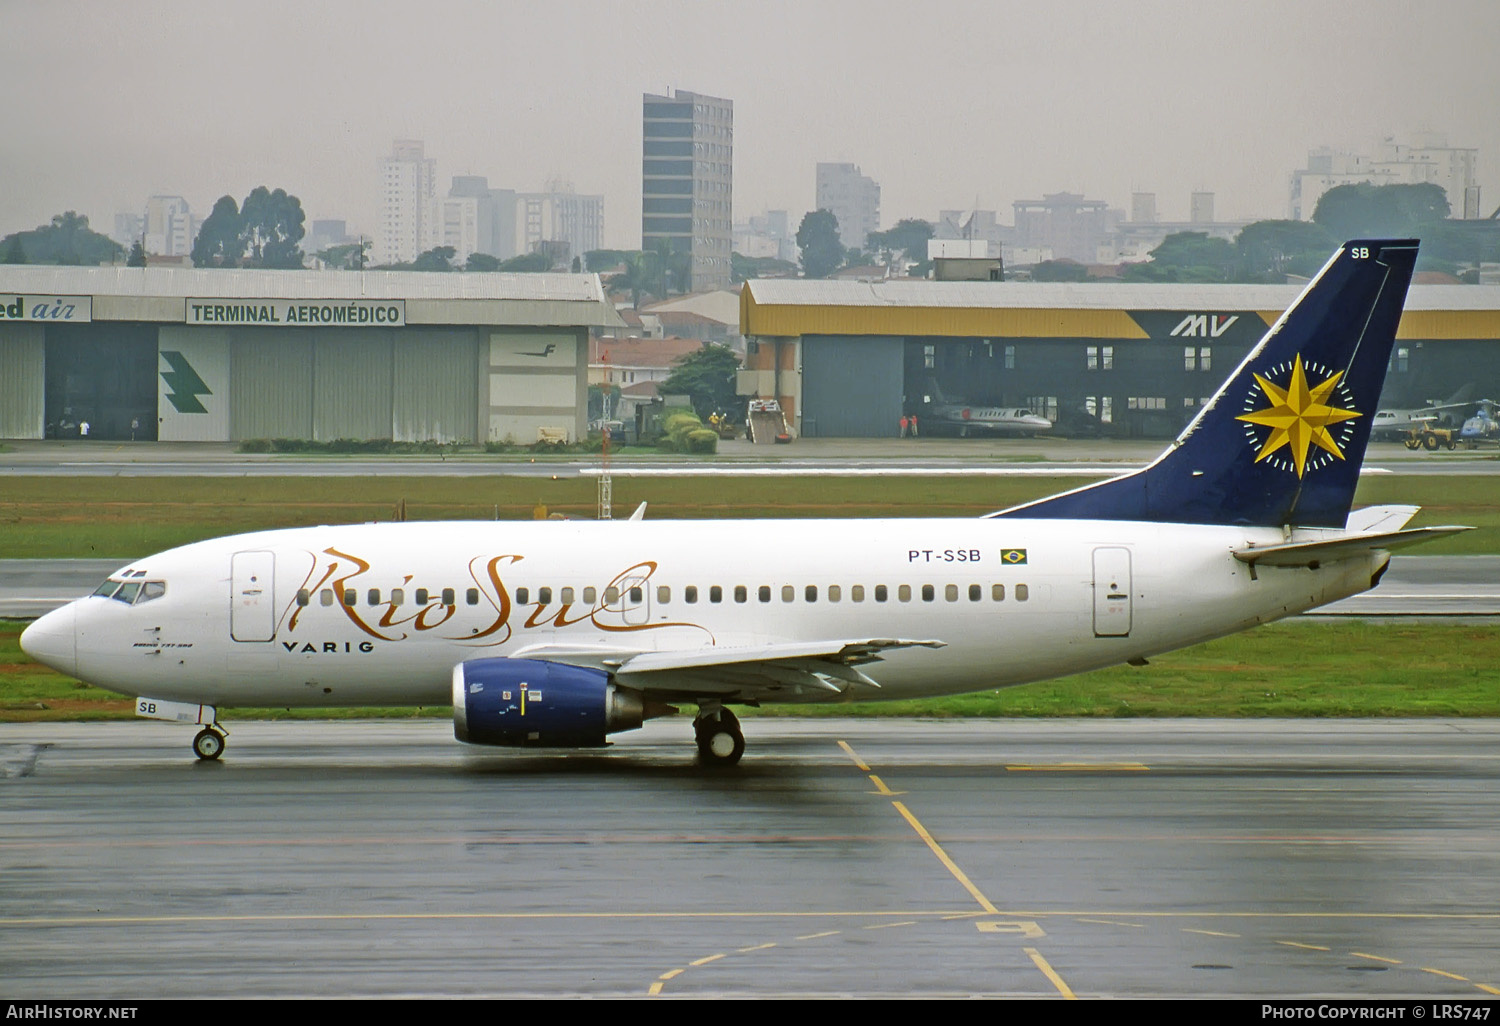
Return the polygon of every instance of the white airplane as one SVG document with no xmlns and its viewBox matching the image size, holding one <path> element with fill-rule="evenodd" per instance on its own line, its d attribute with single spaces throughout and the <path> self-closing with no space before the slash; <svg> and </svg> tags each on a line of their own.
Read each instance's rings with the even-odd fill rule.
<svg viewBox="0 0 1500 1026">
<path fill-rule="evenodd" d="M 1476 390 L 1472 383 L 1462 387 L 1444 403 L 1433 402 L 1427 406 L 1413 409 L 1385 408 L 1377 410 L 1374 416 L 1372 436 L 1376 440 L 1389 439 L 1400 440 L 1424 425 L 1435 427 L 1456 427 L 1461 421 L 1449 411 L 1468 409 L 1476 404 L 1469 398 Z"/>
<path fill-rule="evenodd" d="M 946 396 L 933 379 L 928 384 L 934 403 L 923 416 L 935 421 L 944 431 L 956 429 L 960 437 L 968 437 L 972 433 L 981 433 L 1024 436 L 1029 437 L 1041 432 L 1049 432 L 1053 427 L 1053 422 L 1027 408 L 1009 408 L 973 405 Z"/>
<path fill-rule="evenodd" d="M 1349 510 L 1417 248 L 1415 240 L 1345 243 L 1177 440 L 1152 464 L 1131 474 L 980 518 L 830 521 L 391 523 L 265 531 L 192 544 L 131 562 L 93 593 L 35 621 L 20 639 L 28 655 L 67 674 L 138 699 L 138 714 L 200 724 L 193 746 L 200 759 L 218 758 L 226 744 L 217 709 L 235 706 L 452 705 L 457 739 L 482 745 L 590 747 L 682 704 L 695 704 L 698 753 L 705 765 L 737 762 L 746 742 L 731 705 L 933 696 L 1022 684 L 1148 657 L 1300 612 L 1375 587 L 1395 549 L 1466 528 L 1403 529 L 1416 506 Z"/>
</svg>

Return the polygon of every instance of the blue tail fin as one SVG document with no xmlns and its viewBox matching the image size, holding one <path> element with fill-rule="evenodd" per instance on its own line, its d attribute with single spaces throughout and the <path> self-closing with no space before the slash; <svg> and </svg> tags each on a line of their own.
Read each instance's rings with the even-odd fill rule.
<svg viewBox="0 0 1500 1026">
<path fill-rule="evenodd" d="M 1166 452 L 1142 471 L 993 514 L 997 517 L 1147 521 L 1151 522 L 1342 527 L 1347 520 L 1417 252 L 1417 240 L 1358 240 L 1343 245 Z"/>
</svg>

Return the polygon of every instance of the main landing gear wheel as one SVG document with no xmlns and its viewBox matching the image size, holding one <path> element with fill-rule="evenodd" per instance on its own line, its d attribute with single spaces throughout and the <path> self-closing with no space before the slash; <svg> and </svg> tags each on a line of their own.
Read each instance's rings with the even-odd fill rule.
<svg viewBox="0 0 1500 1026">
<path fill-rule="evenodd" d="M 210 726 L 199 732 L 193 740 L 193 749 L 199 760 L 210 761 L 219 759 L 225 749 L 225 735 Z"/>
<path fill-rule="evenodd" d="M 744 752 L 745 742 L 737 717 L 728 709 L 720 709 L 713 713 L 703 713 L 696 719 L 694 725 L 697 745 L 701 762 L 705 765 L 720 766 L 733 766 L 739 762 Z"/>
</svg>

